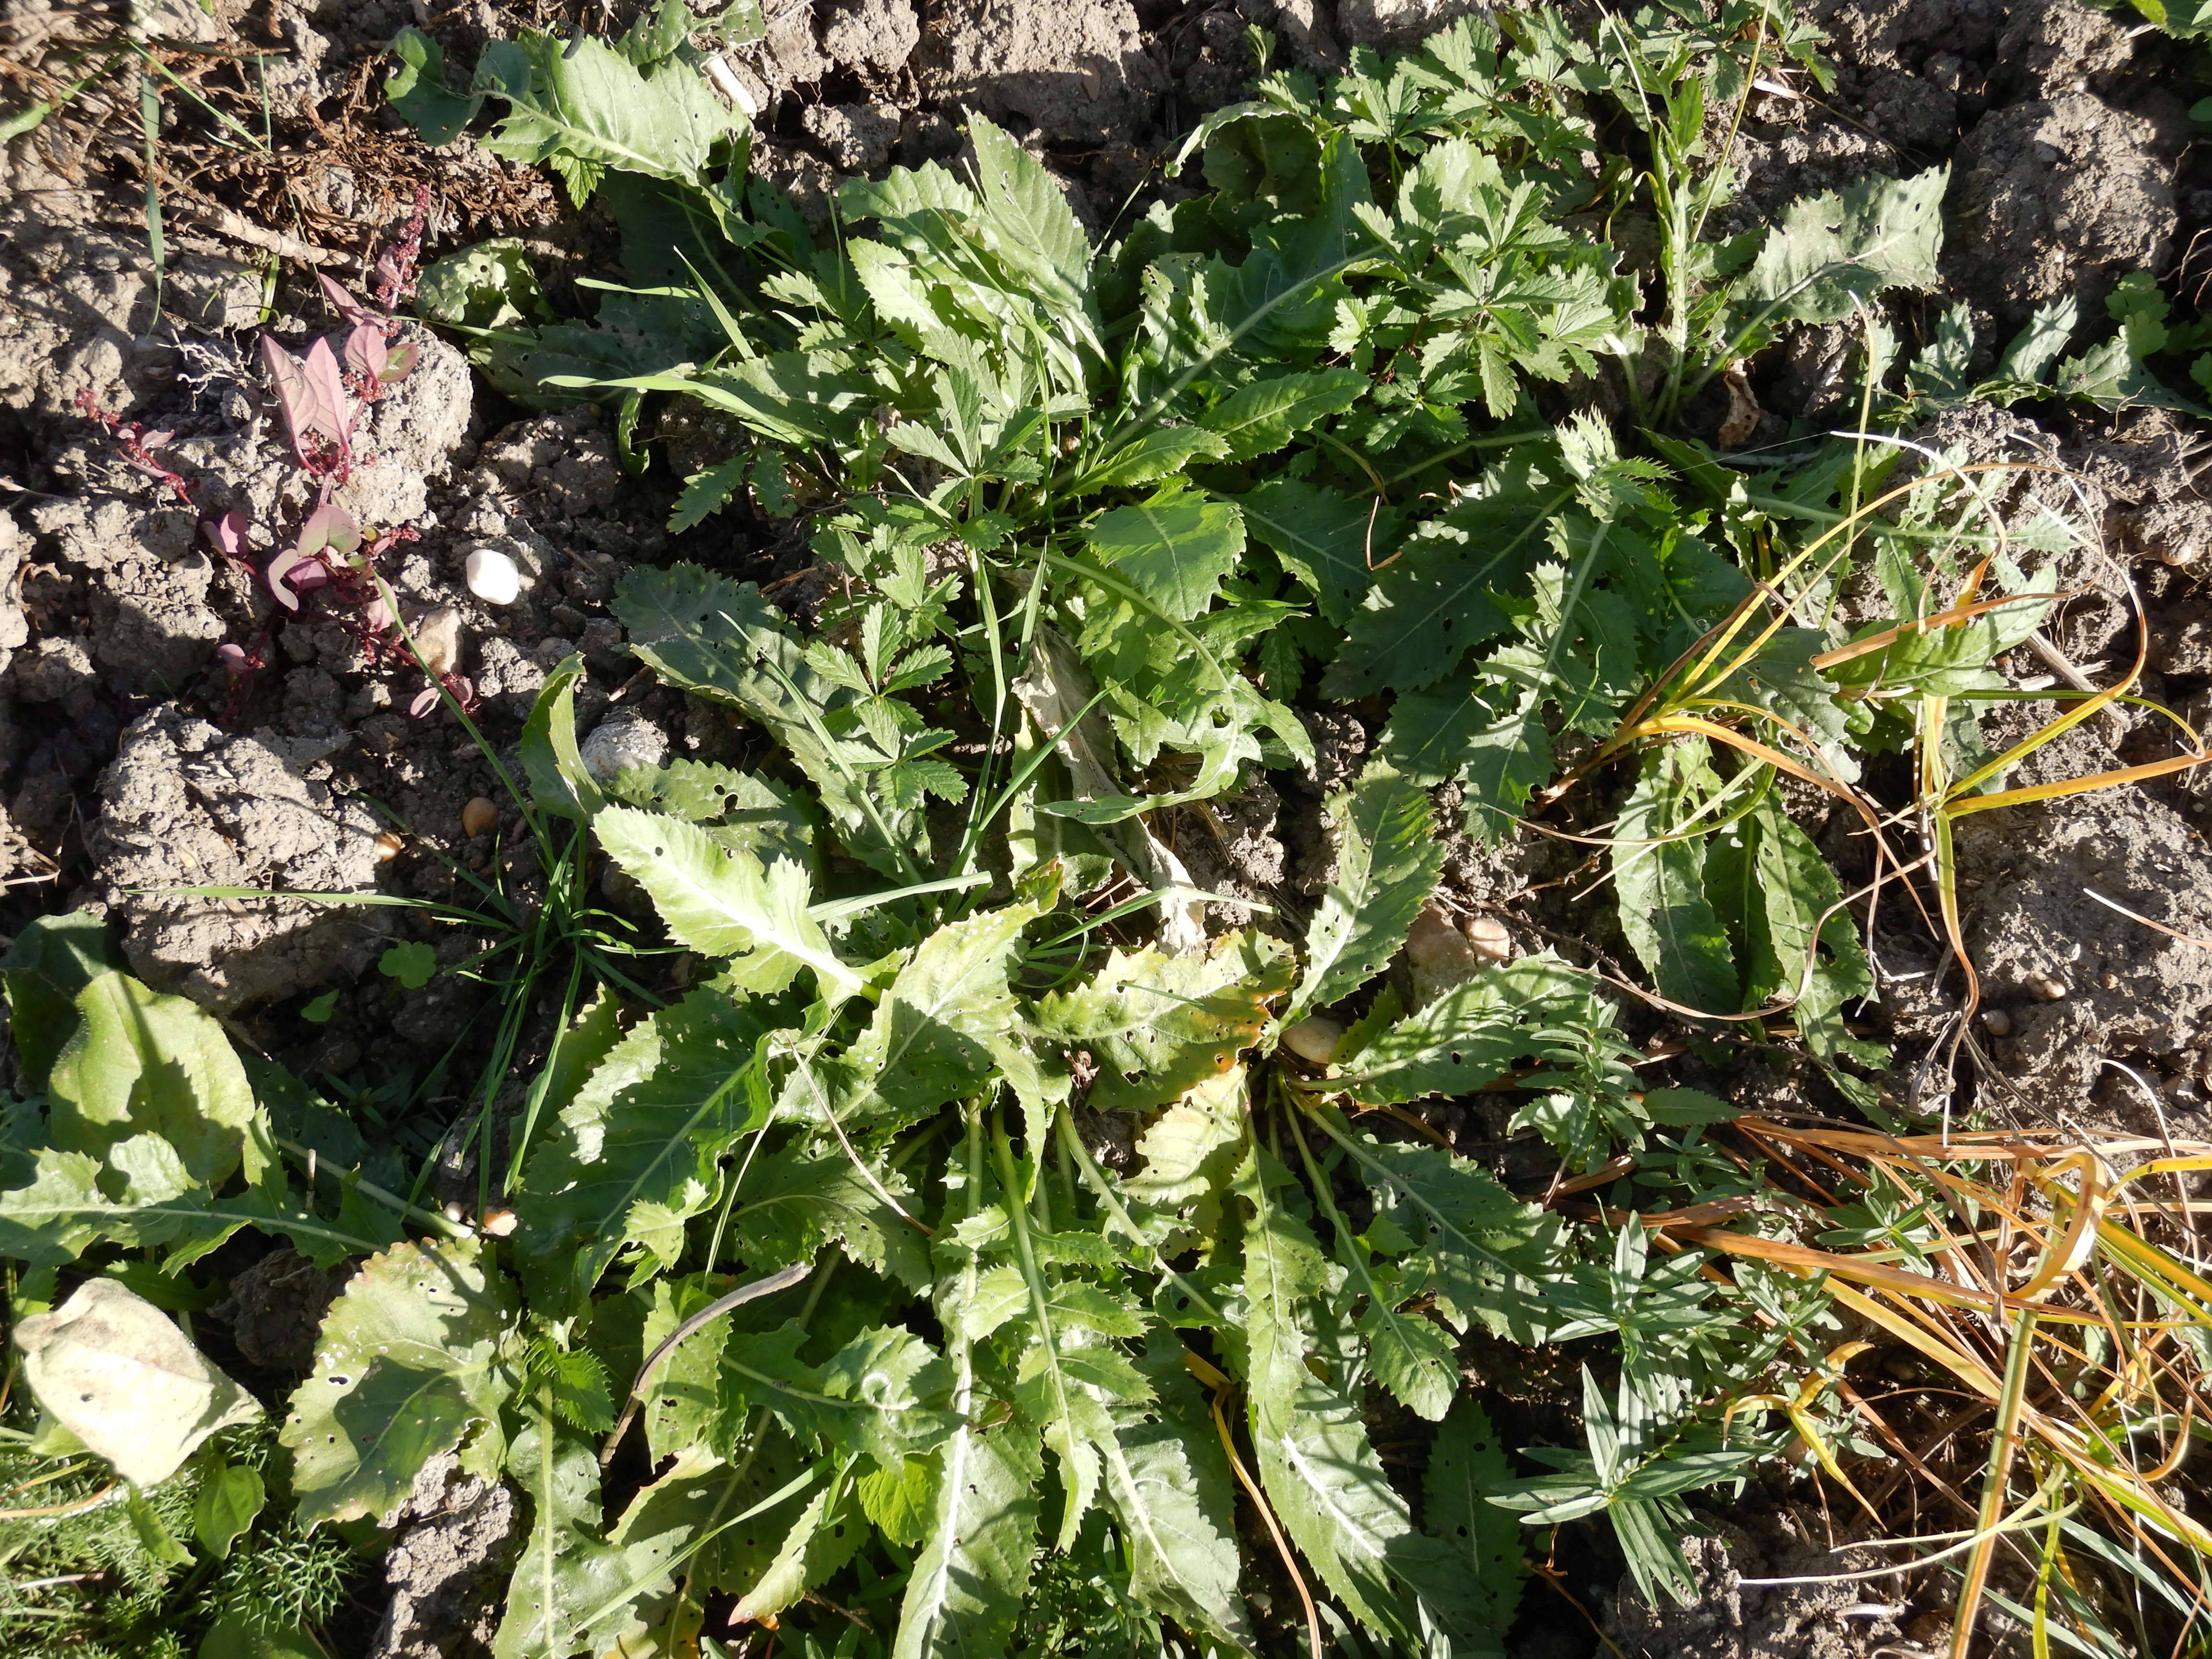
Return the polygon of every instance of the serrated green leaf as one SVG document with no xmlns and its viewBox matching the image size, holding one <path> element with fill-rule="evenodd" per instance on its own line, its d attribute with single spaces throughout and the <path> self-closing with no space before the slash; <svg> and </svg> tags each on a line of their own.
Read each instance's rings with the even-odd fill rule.
<svg viewBox="0 0 2212 1659">
<path fill-rule="evenodd" d="M 1014 1425 L 986 1432 L 963 1425 L 930 1457 L 931 1497 L 926 1540 L 909 1574 L 891 1649 L 892 1659 L 974 1659 L 1003 1651 L 1013 1631 L 1034 1562 L 1042 1466 L 1035 1431 Z"/>
<path fill-rule="evenodd" d="M 1741 986 L 1727 934 L 1705 890 L 1705 842 L 1692 815 L 1720 785 L 1698 746 L 1677 743 L 1646 755 L 1638 782 L 1616 821 L 1612 860 L 1624 934 L 1665 997 L 1689 1007 L 1719 1012 L 1735 1012 L 1740 1006 Z"/>
<path fill-rule="evenodd" d="M 593 817 L 593 831 L 608 854 L 645 888 L 672 934 L 687 946 L 712 957 L 732 957 L 736 981 L 754 992 L 774 993 L 787 987 L 802 969 L 811 969 L 823 996 L 840 1000 L 861 993 L 861 978 L 838 958 L 817 922 L 807 912 L 812 893 L 805 867 L 781 858 L 766 866 L 752 851 L 725 845 L 694 824 L 621 806 L 609 806 Z"/>
<path fill-rule="evenodd" d="M 1496 1082 L 1514 1070 L 1516 1062 L 1546 1051 L 1546 1024 L 1579 1008 L 1589 997 L 1589 977 L 1547 952 L 1491 969 L 1460 984 L 1368 1042 L 1336 1080 L 1364 1104 L 1389 1106 L 1433 1095 L 1462 1096 Z"/>
<path fill-rule="evenodd" d="M 1281 1019 L 1286 1024 L 1348 995 L 1381 970 L 1395 953 L 1441 872 L 1444 849 L 1437 836 L 1427 793 L 1382 764 L 1370 765 L 1352 789 L 1330 797 L 1328 816 L 1336 823 L 1337 869 L 1307 930 L 1305 972 Z"/>
<path fill-rule="evenodd" d="M 721 1363 L 724 1421 L 737 1423 L 747 1404 L 767 1407 L 801 1441 L 818 1441 L 843 1455 L 870 1455 L 879 1467 L 897 1468 L 907 1456 L 924 1455 L 942 1443 L 957 1424 L 943 1403 L 949 1387 L 946 1364 L 921 1339 L 900 1328 L 865 1330 L 820 1366 L 809 1365 L 796 1356 L 805 1331 L 794 1321 L 724 1352 Z"/>
<path fill-rule="evenodd" d="M 1336 629 L 1349 626 L 1376 579 L 1378 567 L 1386 567 L 1401 542 L 1401 516 L 1395 508 L 1297 479 L 1275 477 L 1243 496 L 1226 497 L 1242 512 L 1249 537 L 1272 550 L 1291 574 L 1315 594 L 1321 615 Z"/>
<path fill-rule="evenodd" d="M 518 1196 L 514 1255 L 533 1303 L 544 1310 L 580 1308 L 607 1266 L 629 1243 L 646 1245 L 645 1271 L 664 1270 L 681 1249 L 683 1219 L 702 1211 L 716 1195 L 719 1158 L 739 1135 L 760 1126 L 760 1105 L 742 1084 L 757 1042 L 770 1029 L 766 1016 L 712 987 L 696 990 L 674 1007 L 649 1015 L 617 1043 L 561 1115 L 558 1129 L 531 1155 Z"/>
<path fill-rule="evenodd" d="M 530 33 L 515 42 L 495 40 L 488 46 L 476 71 L 474 91 L 507 99 L 511 110 L 480 143 L 493 154 L 516 161 L 566 163 L 590 178 L 607 167 L 687 184 L 702 182 L 715 143 L 747 127 L 744 117 L 724 104 L 692 66 L 675 61 L 647 74 L 601 40 L 585 34 L 564 44 L 545 34 Z M 571 176 L 571 191 L 580 205 L 591 191 Z"/>
<path fill-rule="evenodd" d="M 1500 1633 L 1511 1625 L 1525 1571 L 1522 1525 L 1513 1513 L 1487 1501 L 1491 1494 L 1507 1489 L 1514 1473 L 1480 1405 L 1472 1397 L 1461 1400 L 1439 1429 L 1425 1474 L 1425 1529 L 1444 1542 L 1455 1563 L 1489 1601 L 1487 1630 Z M 1493 1639 L 1477 1646 L 1474 1651 L 1502 1654 L 1503 1645 Z"/>
<path fill-rule="evenodd" d="M 819 1147 L 797 1139 L 750 1164 L 730 1225 L 733 1247 L 754 1271 L 763 1272 L 812 1257 L 828 1243 L 837 1242 L 855 1260 L 920 1291 L 929 1285 L 931 1273 L 926 1240 L 913 1224 L 888 1207 L 875 1188 L 879 1183 L 896 1197 L 910 1197 L 905 1179 L 897 1171 L 878 1167 L 874 1184 L 865 1179 L 840 1146 Z"/>
<path fill-rule="evenodd" d="M 1187 622 L 1207 608 L 1218 594 L 1221 580 L 1234 569 L 1245 545 L 1242 514 L 1227 502 L 1198 498 L 1180 498 L 1119 508 L 1104 514 L 1088 532 L 1090 546 L 1101 562 L 1122 574 L 1169 618 Z"/>
<path fill-rule="evenodd" d="M 1281 375 L 1255 381 L 1231 394 L 1203 416 L 1205 427 L 1225 441 L 1224 459 L 1242 463 L 1275 453 L 1317 421 L 1350 408 L 1367 389 L 1367 377 L 1353 369 L 1334 368 L 1316 372 Z"/>
<path fill-rule="evenodd" d="M 831 1470 L 828 1482 L 807 1500 L 769 1565 L 740 1599 L 730 1617 L 737 1622 L 757 1621 L 784 1611 L 849 1560 L 866 1540 L 853 1484 L 850 1462 Z"/>
<path fill-rule="evenodd" d="M 500 1454 L 499 1411 L 512 1386 L 503 1360 L 514 1310 L 505 1281 L 486 1272 L 474 1241 L 403 1243 L 372 1258 L 334 1301 L 322 1327 L 313 1372 L 294 1392 L 279 1440 L 294 1455 L 293 1483 L 301 1527 L 383 1516 L 405 1498 L 422 1465 L 474 1432 L 495 1468 Z"/>
<path fill-rule="evenodd" d="M 1041 999 L 1036 1012 L 1039 1028 L 1047 1037 L 1089 1047 L 1100 1065 L 1088 1101 L 1096 1110 L 1141 1109 L 1176 1098 L 1196 1083 L 1226 1072 L 1256 1040 L 1267 1018 L 1266 1003 L 1289 988 L 1294 963 L 1287 946 L 1249 929 L 1221 938 L 1205 956 L 1170 957 L 1150 947 L 1133 954 L 1116 950 L 1087 987 Z"/>
</svg>

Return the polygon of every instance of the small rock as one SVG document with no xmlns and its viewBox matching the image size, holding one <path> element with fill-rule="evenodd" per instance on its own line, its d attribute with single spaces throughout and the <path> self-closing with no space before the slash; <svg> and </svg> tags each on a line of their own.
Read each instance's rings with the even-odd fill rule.
<svg viewBox="0 0 2212 1659">
<path fill-rule="evenodd" d="M 425 672 L 435 679 L 454 672 L 461 659 L 462 618 L 459 611 L 450 606 L 439 606 L 428 611 L 413 623 L 411 629 L 418 662 Z"/>
<path fill-rule="evenodd" d="M 521 591 L 520 570 L 513 557 L 496 549 L 486 546 L 474 549 L 467 555 L 465 566 L 467 586 L 472 593 L 488 604 L 502 606 L 514 603 Z"/>
<path fill-rule="evenodd" d="M 2038 1000 L 2046 1002 L 2057 1002 L 2064 1000 L 2069 994 L 2067 986 L 2062 980 L 2048 975 L 2033 975 L 2027 981 L 2027 988 Z"/>
<path fill-rule="evenodd" d="M 1453 927 L 1442 911 L 1432 905 L 1425 908 L 1410 929 L 1406 949 L 1409 961 L 1417 967 L 1431 967 L 1464 960 L 1471 953 L 1468 941 Z"/>
<path fill-rule="evenodd" d="M 2013 1022 L 2009 1015 L 2002 1008 L 1990 1008 L 1981 1011 L 1979 1020 L 1985 1031 L 1992 1036 L 2003 1037 L 2009 1035 L 2013 1028 Z"/>
<path fill-rule="evenodd" d="M 627 708 L 611 711 L 580 744 L 580 756 L 587 772 L 602 784 L 629 769 L 659 766 L 669 752 L 669 737 L 644 716 Z"/>
<path fill-rule="evenodd" d="M 471 838 L 489 833 L 496 828 L 499 821 L 499 813 L 495 804 L 487 798 L 479 796 L 470 799 L 462 809 L 462 825 L 465 836 Z"/>
<path fill-rule="evenodd" d="M 1345 1028 L 1335 1020 L 1315 1015 L 1290 1026 L 1283 1034 L 1284 1044 L 1301 1058 L 1315 1065 L 1326 1065 L 1332 1060 L 1345 1036 Z"/>
<path fill-rule="evenodd" d="M 1504 963 L 1512 959 L 1514 951 L 1510 933 L 1503 922 L 1492 916 L 1476 916 L 1467 919 L 1462 929 L 1468 941 L 1477 955 L 1492 963 Z"/>
</svg>

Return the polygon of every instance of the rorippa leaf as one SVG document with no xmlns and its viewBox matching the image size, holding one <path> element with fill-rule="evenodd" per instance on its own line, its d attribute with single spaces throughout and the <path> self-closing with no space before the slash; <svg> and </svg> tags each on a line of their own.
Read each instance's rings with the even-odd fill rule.
<svg viewBox="0 0 2212 1659">
<path fill-rule="evenodd" d="M 605 785 L 607 794 L 616 801 L 648 811 L 672 816 L 708 828 L 709 835 L 726 846 L 747 848 L 767 865 L 781 859 L 813 868 L 813 822 L 809 805 L 785 787 L 759 775 L 702 762 L 681 758 L 660 767 L 631 769 L 618 774 Z"/>
<path fill-rule="evenodd" d="M 529 1158 L 515 1208 L 520 1223 L 513 1242 L 516 1262 L 535 1308 L 547 1312 L 580 1310 L 609 1263 L 629 1243 L 643 1245 L 647 1272 L 667 1268 L 682 1251 L 684 1221 L 711 1204 L 718 1186 L 718 1160 L 738 1136 L 760 1126 L 760 1099 L 743 1085 L 759 1039 L 771 1030 L 766 1015 L 716 988 L 705 986 L 673 1007 L 649 1015 L 617 1043 L 562 1114 L 558 1130 Z"/>
<path fill-rule="evenodd" d="M 1741 988 L 1727 933 L 1705 890 L 1706 838 L 1701 825 L 1712 815 L 1700 811 L 1721 787 L 1700 739 L 1669 744 L 1646 755 L 1639 781 L 1617 819 L 1612 859 L 1623 930 L 1638 957 L 1652 975 L 1662 996 L 1692 1008 L 1721 1013 L 1738 1011 Z"/>
<path fill-rule="evenodd" d="M 1369 766 L 1352 790 L 1334 795 L 1328 813 L 1336 825 L 1337 869 L 1307 932 L 1305 972 L 1281 1019 L 1285 1025 L 1350 994 L 1382 969 L 1396 951 L 1435 884 L 1444 860 L 1426 792 L 1380 763 Z"/>
<path fill-rule="evenodd" d="M 1590 999 L 1590 977 L 1545 951 L 1486 971 L 1453 988 L 1376 1037 L 1358 1053 L 1337 1082 L 1365 1105 L 1391 1105 L 1433 1095 L 1459 1096 L 1488 1086 L 1508 1076 L 1518 1060 L 1547 1054 L 1553 1045 L 1547 1028 L 1554 1022 L 1576 1017 Z"/>
<path fill-rule="evenodd" d="M 877 1167 L 873 1183 L 863 1176 L 841 1147 L 831 1142 L 825 1148 L 804 1134 L 753 1162 L 745 1176 L 730 1225 L 733 1248 L 756 1272 L 812 1258 L 827 1243 L 837 1242 L 852 1258 L 919 1292 L 929 1286 L 931 1275 L 927 1240 L 914 1224 L 889 1207 L 876 1188 L 879 1184 L 895 1197 L 907 1196 L 907 1182 L 896 1170 Z"/>
<path fill-rule="evenodd" d="M 1289 988 L 1295 963 L 1287 946 L 1249 929 L 1223 937 L 1204 957 L 1170 957 L 1150 947 L 1133 954 L 1116 950 L 1087 987 L 1042 999 L 1036 1013 L 1045 1037 L 1091 1050 L 1100 1066 L 1087 1102 L 1094 1110 L 1144 1109 L 1176 1098 L 1198 1082 L 1229 1070 L 1256 1040 L 1267 1018 L 1267 1003 Z"/>
<path fill-rule="evenodd" d="M 323 1324 L 313 1372 L 294 1392 L 279 1442 L 295 1455 L 293 1481 L 301 1526 L 384 1516 L 406 1498 L 422 1464 L 474 1435 L 463 1464 L 488 1480 L 495 1476 L 504 1449 L 498 1414 L 513 1386 L 507 1364 L 514 1310 L 506 1280 L 486 1273 L 476 1241 L 405 1242 L 370 1260 L 336 1300 Z"/>
</svg>

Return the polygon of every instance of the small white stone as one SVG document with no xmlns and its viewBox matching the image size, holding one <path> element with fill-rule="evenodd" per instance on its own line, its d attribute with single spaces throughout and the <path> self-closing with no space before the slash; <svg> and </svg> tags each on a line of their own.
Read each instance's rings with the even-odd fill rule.
<svg viewBox="0 0 2212 1659">
<path fill-rule="evenodd" d="M 520 570 L 513 558 L 505 553 L 490 546 L 481 546 L 471 550 L 465 558 L 466 584 L 472 593 L 488 604 L 503 606 L 513 603 L 519 596 L 521 589 Z"/>
<path fill-rule="evenodd" d="M 418 660 L 424 672 L 435 679 L 458 669 L 462 648 L 462 619 L 459 611 L 451 606 L 437 606 L 419 616 L 411 625 Z"/>
</svg>

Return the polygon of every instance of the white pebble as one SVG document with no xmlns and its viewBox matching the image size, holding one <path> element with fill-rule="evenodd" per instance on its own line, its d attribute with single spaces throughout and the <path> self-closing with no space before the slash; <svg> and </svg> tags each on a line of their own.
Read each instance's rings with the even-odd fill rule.
<svg viewBox="0 0 2212 1659">
<path fill-rule="evenodd" d="M 1284 1045 L 1309 1063 L 1325 1066 L 1333 1059 L 1345 1036 L 1345 1028 L 1336 1021 L 1322 1016 L 1313 1016 L 1291 1025 L 1283 1034 Z"/>
<path fill-rule="evenodd" d="M 489 605 L 502 605 L 512 604 L 519 596 L 521 588 L 520 570 L 513 558 L 496 549 L 483 545 L 471 551 L 465 560 L 466 583 L 472 593 Z"/>
</svg>

